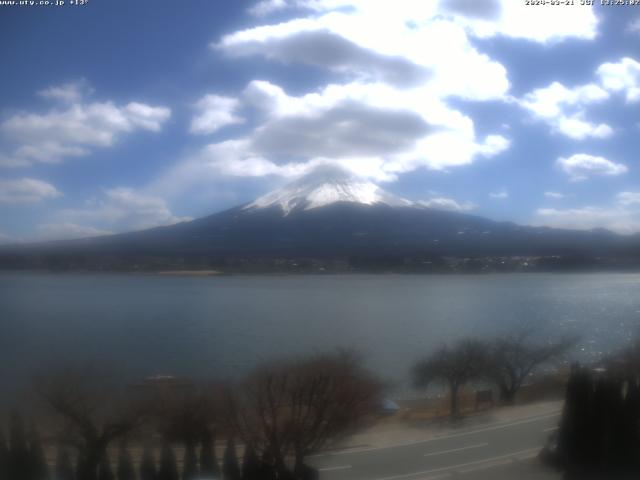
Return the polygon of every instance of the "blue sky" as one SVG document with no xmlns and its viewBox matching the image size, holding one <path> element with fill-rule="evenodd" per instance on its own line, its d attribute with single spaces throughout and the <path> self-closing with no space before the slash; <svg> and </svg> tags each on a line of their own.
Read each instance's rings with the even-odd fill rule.
<svg viewBox="0 0 640 480">
<path fill-rule="evenodd" d="M 398 195 L 438 207 L 528 224 L 586 228 L 605 227 L 624 233 L 640 231 L 640 185 L 638 181 L 640 122 L 640 7 L 560 6 L 526 6 L 524 0 L 376 0 L 159 1 L 92 0 L 81 6 L 0 6 L 0 242 L 77 237 L 151 227 L 212 213 L 248 201 L 325 163 L 336 163 Z"/>
</svg>

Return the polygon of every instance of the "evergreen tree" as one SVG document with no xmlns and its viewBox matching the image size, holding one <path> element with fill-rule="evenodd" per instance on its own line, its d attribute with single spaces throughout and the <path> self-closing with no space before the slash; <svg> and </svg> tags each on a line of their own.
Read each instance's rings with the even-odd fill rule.
<svg viewBox="0 0 640 480">
<path fill-rule="evenodd" d="M 276 460 L 273 455 L 269 450 L 265 450 L 260 461 L 260 472 L 257 478 L 261 480 L 277 480 L 280 473 L 283 477 L 288 473 L 283 470 L 285 469 L 278 470 L 282 466 L 277 465 Z"/>
<path fill-rule="evenodd" d="M 154 454 L 151 448 L 147 445 L 144 450 L 140 466 L 140 480 L 157 480 L 157 473 L 156 462 Z"/>
<path fill-rule="evenodd" d="M 590 374 L 579 366 L 574 366 L 567 385 L 565 404 L 558 435 L 558 450 L 560 457 L 560 462 L 565 466 L 568 476 L 578 475 L 585 470 L 584 465 L 585 461 L 591 458 L 593 441 L 591 424 L 590 426 L 593 400 L 593 382 Z"/>
<path fill-rule="evenodd" d="M 104 456 L 103 456 L 98 468 L 98 480 L 114 480 L 114 477 L 109 456 L 106 452 Z"/>
<path fill-rule="evenodd" d="M 610 395 L 609 386 L 603 376 L 595 381 L 590 413 L 584 412 L 583 415 L 589 415 L 588 419 L 590 426 L 589 430 L 584 430 L 582 434 L 583 438 L 582 440 L 584 452 L 579 462 L 584 468 L 596 469 L 601 467 L 606 460 L 608 450 L 610 441 L 611 431 L 609 400 Z"/>
<path fill-rule="evenodd" d="M 29 434 L 29 451 L 31 470 L 31 480 L 47 480 L 49 477 L 49 473 L 44 449 L 42 445 L 41 438 L 34 424 L 32 423 Z"/>
<path fill-rule="evenodd" d="M 6 480 L 8 474 L 7 470 L 8 454 L 8 450 L 5 437 L 3 428 L 0 426 L 0 480 Z"/>
<path fill-rule="evenodd" d="M 57 448 L 57 452 L 55 468 L 55 480 L 74 480 L 74 474 L 72 462 L 69 453 L 67 449 L 59 445 Z"/>
<path fill-rule="evenodd" d="M 160 466 L 157 478 L 159 480 L 179 480 L 179 476 L 177 468 L 175 455 L 173 450 L 170 444 L 165 441 L 161 451 Z"/>
<path fill-rule="evenodd" d="M 558 463 L 564 471 L 564 480 L 628 480 L 632 478 L 639 478 L 640 434 L 640 392 L 635 377 L 624 382 L 615 370 L 605 372 L 594 382 L 591 373 L 584 369 L 574 368 L 568 383 L 564 410 L 558 434 Z"/>
<path fill-rule="evenodd" d="M 118 453 L 117 476 L 117 480 L 135 480 L 136 478 L 135 471 L 132 458 L 130 454 L 125 445 L 121 445 Z"/>
<path fill-rule="evenodd" d="M 80 450 L 78 453 L 76 460 L 75 477 L 76 480 L 86 480 L 86 469 L 87 469 L 86 465 L 85 454 Z"/>
<path fill-rule="evenodd" d="M 629 469 L 635 471 L 640 471 L 640 391 L 636 379 L 632 377 L 627 381 L 627 392 L 624 404 L 624 414 L 625 418 L 624 422 L 626 426 L 626 440 L 625 457 L 626 463 Z"/>
<path fill-rule="evenodd" d="M 208 432 L 203 435 L 200 453 L 200 474 L 205 479 L 218 478 L 220 475 L 220 471 L 216 456 L 215 447 L 215 442 L 213 436 Z"/>
<path fill-rule="evenodd" d="M 241 476 L 240 469 L 236 452 L 235 445 L 232 438 L 228 438 L 227 445 L 224 453 L 223 462 L 223 480 L 240 480 Z"/>
<path fill-rule="evenodd" d="M 193 443 L 190 441 L 186 443 L 184 454 L 183 463 L 183 471 L 182 480 L 195 480 L 198 476 L 198 461 L 195 447 Z"/>
<path fill-rule="evenodd" d="M 623 407 L 623 384 L 619 379 L 613 376 L 608 375 L 604 383 L 606 386 L 606 409 L 607 433 L 604 438 L 598 443 L 602 449 L 601 457 L 601 465 L 609 472 L 617 472 L 624 467 L 624 453 L 627 447 L 626 444 L 625 432 L 626 428 Z"/>
<path fill-rule="evenodd" d="M 243 480 L 261 480 L 262 476 L 262 472 L 261 463 L 253 446 L 249 444 L 246 448 L 243 459 L 242 472 L 242 476 Z"/>
<path fill-rule="evenodd" d="M 31 461 L 30 454 L 23 423 L 21 416 L 16 412 L 12 412 L 10 419 L 8 463 L 8 479 L 30 479 L 31 475 Z"/>
</svg>

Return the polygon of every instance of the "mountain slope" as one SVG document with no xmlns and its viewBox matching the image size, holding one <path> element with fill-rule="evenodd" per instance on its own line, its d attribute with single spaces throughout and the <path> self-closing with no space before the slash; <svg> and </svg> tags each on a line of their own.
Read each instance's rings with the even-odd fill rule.
<svg viewBox="0 0 640 480">
<path fill-rule="evenodd" d="M 0 251 L 0 266 L 57 266 L 71 269 L 73 265 L 128 268 L 134 265 L 144 265 L 149 268 L 183 264 L 208 265 L 224 263 L 232 259 L 245 258 L 252 263 L 276 257 L 299 258 L 405 257 L 558 256 L 615 257 L 637 252 L 638 238 L 621 236 L 605 231 L 576 231 L 546 228 L 525 227 L 506 222 L 498 222 L 466 214 L 430 209 L 395 196 L 370 183 L 350 177 L 337 170 L 323 169 L 245 205 L 189 222 L 137 232 L 78 240 L 18 246 Z"/>
</svg>

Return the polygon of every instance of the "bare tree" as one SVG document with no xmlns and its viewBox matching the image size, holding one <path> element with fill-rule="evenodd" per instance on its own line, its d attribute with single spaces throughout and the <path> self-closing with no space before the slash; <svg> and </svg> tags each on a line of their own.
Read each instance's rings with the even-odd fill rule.
<svg viewBox="0 0 640 480">
<path fill-rule="evenodd" d="M 288 475 L 286 464 L 287 458 L 294 458 L 298 468 L 303 464 L 304 457 L 325 447 L 332 442 L 353 431 L 378 403 L 382 389 L 381 383 L 363 368 L 358 357 L 350 353 L 339 353 L 319 355 L 306 360 L 293 360 L 276 362 L 259 368 L 252 373 L 233 398 L 230 417 L 246 443 L 262 453 L 263 462 L 267 462 L 281 475 Z"/>
<path fill-rule="evenodd" d="M 125 436 L 142 425 L 147 416 L 148 408 L 143 402 L 135 401 L 127 396 L 122 385 L 117 385 L 109 373 L 92 367 L 69 368 L 41 376 L 37 385 L 39 394 L 62 422 L 62 435 L 65 441 L 77 448 L 79 461 L 77 480 L 96 480 L 99 464 L 104 457 L 108 447 L 113 441 Z"/>
<path fill-rule="evenodd" d="M 153 417 L 155 426 L 163 437 L 173 442 L 177 441 L 194 448 L 205 437 L 212 437 L 214 432 L 220 425 L 226 389 L 220 384 L 209 384 L 201 385 L 189 382 L 188 387 L 175 389 L 159 390 L 154 392 L 152 403 Z"/>
<path fill-rule="evenodd" d="M 526 378 L 534 372 L 541 365 L 564 353 L 575 343 L 577 339 L 567 337 L 555 342 L 540 343 L 536 344 L 533 338 L 533 330 L 528 328 L 490 342 L 489 353 L 485 373 L 488 379 L 496 384 L 499 390 L 501 402 L 508 404 L 513 403 L 516 395 Z"/>
<path fill-rule="evenodd" d="M 487 359 L 487 346 L 482 342 L 474 340 L 463 340 L 451 347 L 444 346 L 414 366 L 412 371 L 415 387 L 427 388 L 431 384 L 440 380 L 447 384 L 450 392 L 450 414 L 453 419 L 459 416 L 459 389 L 470 381 L 479 378 L 484 372 Z"/>
<path fill-rule="evenodd" d="M 359 358 L 351 352 L 339 352 L 332 355 L 320 355 L 298 365 L 294 372 L 288 395 L 291 417 L 287 435 L 295 456 L 296 464 L 299 468 L 303 465 L 304 457 L 320 450 L 335 441 L 355 431 L 370 414 L 376 410 L 380 403 L 383 386 L 381 382 L 363 368 Z"/>
</svg>

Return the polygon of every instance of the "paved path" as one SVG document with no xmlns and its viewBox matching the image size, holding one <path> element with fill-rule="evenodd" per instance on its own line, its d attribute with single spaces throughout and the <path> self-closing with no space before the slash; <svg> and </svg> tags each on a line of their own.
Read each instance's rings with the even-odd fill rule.
<svg viewBox="0 0 640 480">
<path fill-rule="evenodd" d="M 321 470 L 321 480 L 434 480 L 438 479 L 545 480 L 557 480 L 560 476 L 540 465 L 536 458 L 547 438 L 557 425 L 560 415 L 559 404 L 550 409 L 528 410 L 533 415 L 516 417 L 507 415 L 497 415 L 498 421 L 456 429 L 447 429 L 447 431 L 404 442 L 399 442 L 400 432 L 396 431 L 388 437 L 396 441 L 362 446 L 312 457 L 309 461 Z"/>
</svg>

